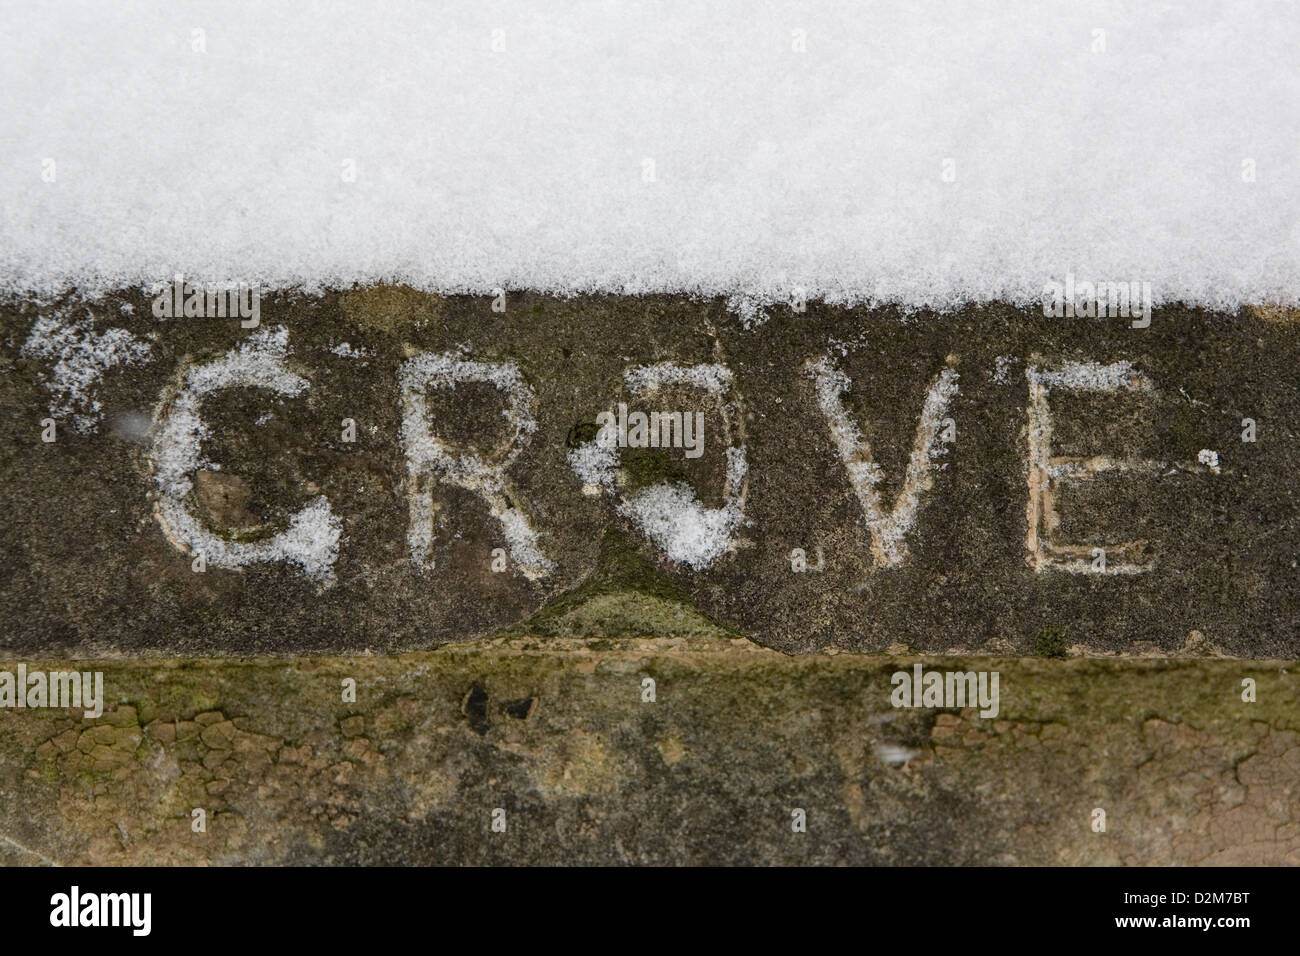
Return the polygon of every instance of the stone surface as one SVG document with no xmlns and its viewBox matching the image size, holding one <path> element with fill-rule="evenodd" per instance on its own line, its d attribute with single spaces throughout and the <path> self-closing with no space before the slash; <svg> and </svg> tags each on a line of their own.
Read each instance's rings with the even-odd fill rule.
<svg viewBox="0 0 1300 956">
<path fill-rule="evenodd" d="M 790 654 L 834 647 L 856 652 L 1169 654 L 1194 645 L 1200 653 L 1277 659 L 1297 655 L 1296 387 L 1300 349 L 1291 315 L 1158 309 L 1148 329 L 1118 318 L 1045 319 L 1040 311 L 976 306 L 950 315 L 828 308 L 774 309 L 766 322 L 749 330 L 717 300 L 508 295 L 504 314 L 487 298 L 430 296 L 393 286 L 262 298 L 259 329 L 229 318 L 154 318 L 149 297 L 135 290 L 89 302 L 11 303 L 0 311 L 0 508 L 0 652 L 9 655 L 348 653 L 427 649 L 512 628 L 544 635 L 700 633 L 717 626 Z M 579 476 L 574 455 L 592 450 L 597 414 L 628 407 L 703 413 L 703 450 L 621 449 L 604 487 Z M 199 460 L 170 505 L 159 475 L 160 442 L 184 415 L 185 387 L 260 342 L 284 346 L 263 387 L 213 388 L 196 402 L 204 421 Z M 402 429 L 412 401 L 422 403 L 417 420 L 455 456 L 513 454 L 500 478 L 410 468 L 422 436 Z M 660 364 L 723 366 L 732 373 L 724 393 L 682 383 L 638 391 L 627 369 Z M 404 400 L 402 375 L 425 355 L 458 366 L 463 380 L 449 388 L 432 366 Z M 167 507 L 188 513 L 213 552 L 202 573 Z M 296 519 L 337 538 L 336 555 L 305 547 Z M 713 535 L 693 540 L 672 523 L 694 507 Z M 475 362 L 481 379 L 510 365 L 522 386 L 464 379 Z M 260 560 L 279 541 L 302 550 L 295 562 Z M 1114 391 L 1080 390 L 1069 383 L 1111 376 Z M 863 488 L 878 493 L 876 534 L 864 510 Z M 412 515 L 428 529 L 420 556 L 411 541 Z M 954 391 L 924 411 L 941 375 Z M 1256 422 L 1256 442 L 1241 441 L 1245 418 Z M 889 512 L 913 493 L 915 515 Z M 55 420 L 55 441 L 42 442 L 43 420 Z"/>
<path fill-rule="evenodd" d="M 503 314 L 489 300 L 383 288 L 263 297 L 257 329 L 228 318 L 156 319 L 144 293 L 0 307 L 0 669 L 102 671 L 106 703 L 98 719 L 76 708 L 0 709 L 0 863 L 435 863 L 1300 864 L 1300 730 L 1296 680 L 1295 313 L 1157 310 L 1148 329 L 1121 319 L 1059 319 L 994 305 L 943 316 L 809 306 L 748 328 L 720 303 L 666 297 L 561 299 L 509 294 Z M 894 707 L 892 678 L 917 666 L 1000 675 L 997 714 L 949 701 L 923 708 Z M 599 415 L 624 411 L 701 414 L 703 441 L 669 448 L 607 447 Z"/>
<path fill-rule="evenodd" d="M 1200 659 L 1154 661 L 925 658 L 925 667 L 997 669 L 1001 676 L 1000 712 L 986 720 L 970 708 L 894 709 L 890 676 L 918 660 L 847 654 L 782 655 L 741 638 L 497 639 L 400 656 L 198 661 L 99 661 L 111 705 L 97 722 L 63 710 L 0 713 L 0 861 L 11 863 L 314 863 L 487 864 L 491 863 L 1232 864 L 1300 864 L 1300 695 L 1293 665 Z M 1257 703 L 1241 701 L 1242 678 L 1257 682 Z M 356 703 L 341 701 L 345 678 L 356 680 Z M 805 811 L 807 832 L 791 830 L 795 809 Z M 206 832 L 192 830 L 195 808 L 205 810 Z M 496 809 L 505 810 L 505 832 L 491 830 Z M 1098 808 L 1106 812 L 1106 832 L 1091 828 Z M 654 702 L 644 701 L 646 677 L 655 681 Z"/>
</svg>

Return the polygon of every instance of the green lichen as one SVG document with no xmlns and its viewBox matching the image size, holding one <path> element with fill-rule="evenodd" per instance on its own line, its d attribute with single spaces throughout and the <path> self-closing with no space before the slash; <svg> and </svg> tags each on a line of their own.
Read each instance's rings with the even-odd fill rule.
<svg viewBox="0 0 1300 956">
<path fill-rule="evenodd" d="M 555 599 L 529 620 L 502 632 L 510 635 L 525 634 L 572 637 L 609 636 L 725 636 L 732 632 L 712 622 L 696 611 L 684 590 L 661 571 L 658 566 L 627 533 L 609 528 L 603 537 L 597 569 L 587 581 L 576 589 Z"/>
<path fill-rule="evenodd" d="M 689 476 L 679 460 L 675 459 L 662 450 L 646 450 L 627 454 L 622 461 L 622 468 L 627 477 L 627 492 L 632 493 L 642 488 L 663 483 L 689 483 Z"/>
<path fill-rule="evenodd" d="M 1063 659 L 1068 656 L 1066 636 L 1064 628 L 1054 625 L 1042 630 L 1034 639 L 1033 652 L 1035 656 L 1048 658 Z"/>
</svg>

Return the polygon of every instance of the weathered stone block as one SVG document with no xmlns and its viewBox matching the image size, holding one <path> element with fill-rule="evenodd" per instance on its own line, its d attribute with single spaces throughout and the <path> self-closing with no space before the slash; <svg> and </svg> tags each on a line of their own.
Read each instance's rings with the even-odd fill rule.
<svg viewBox="0 0 1300 956">
<path fill-rule="evenodd" d="M 503 314 L 487 298 L 434 296 L 387 287 L 262 297 L 255 329 L 235 317 L 155 318 L 147 294 L 131 290 L 90 302 L 13 303 L 0 312 L 3 334 L 0 602 L 8 654 L 350 652 L 424 648 L 523 625 L 536 634 L 704 633 L 719 625 L 791 654 L 832 646 L 848 650 L 1165 653 L 1191 646 L 1247 658 L 1296 654 L 1295 448 L 1297 337 L 1284 317 L 1162 309 L 1144 329 L 1124 319 L 1043 317 L 1041 310 L 973 306 L 947 315 L 811 306 L 746 330 L 721 304 L 675 297 L 507 297 Z"/>
</svg>

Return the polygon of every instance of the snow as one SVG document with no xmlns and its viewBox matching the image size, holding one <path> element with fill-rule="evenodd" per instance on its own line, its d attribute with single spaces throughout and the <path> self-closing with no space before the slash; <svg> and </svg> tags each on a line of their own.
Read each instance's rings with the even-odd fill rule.
<svg viewBox="0 0 1300 956">
<path fill-rule="evenodd" d="M 1086 391 L 1112 392 L 1124 388 L 1139 390 L 1151 390 L 1151 380 L 1135 369 L 1130 361 L 1125 360 L 1108 364 L 1102 364 L 1095 361 L 1076 361 L 1070 360 L 1050 369 L 1041 369 L 1036 366 L 1030 366 L 1027 372 L 1031 382 L 1047 387 Z"/>
<path fill-rule="evenodd" d="M 598 496 L 602 489 L 613 491 L 619 459 L 616 442 L 617 438 L 612 429 L 601 429 L 594 438 L 566 451 L 566 458 L 571 468 L 583 483 L 583 494 L 590 496 Z"/>
<path fill-rule="evenodd" d="M 403 446 L 407 457 L 410 515 L 407 544 L 414 562 L 426 571 L 437 567 L 433 556 L 440 506 L 435 501 L 433 484 L 441 480 L 475 493 L 483 499 L 491 516 L 500 522 L 514 564 L 530 581 L 545 578 L 556 566 L 542 551 L 539 535 L 517 503 L 520 498 L 505 473 L 537 427 L 534 411 L 535 397 L 515 363 L 487 363 L 465 360 L 452 353 L 421 353 L 406 361 L 400 371 Z M 455 389 L 457 383 L 487 383 L 503 393 L 506 403 L 500 414 L 507 423 L 509 434 L 497 448 L 489 451 L 470 450 L 462 454 L 436 436 L 431 425 L 426 393 L 429 388 Z"/>
<path fill-rule="evenodd" d="M 96 395 L 97 386 L 104 373 L 117 365 L 143 363 L 151 357 L 152 345 L 140 340 L 124 329 L 112 328 L 96 332 L 90 315 L 80 320 L 70 319 L 71 308 L 38 318 L 32 327 L 20 351 L 21 356 L 54 362 L 48 373 L 43 375 L 46 390 L 51 394 L 50 415 L 56 419 L 69 418 L 75 430 L 82 433 L 96 432 L 102 416 L 102 406 Z"/>
<path fill-rule="evenodd" d="M 358 347 L 354 347 L 348 342 L 342 342 L 328 350 L 333 354 L 339 357 L 353 359 L 358 359 L 370 357 L 373 353 L 369 350 Z"/>
<path fill-rule="evenodd" d="M 699 388 L 721 396 L 729 387 L 734 374 L 726 366 L 711 363 L 686 365 L 669 362 L 662 362 L 652 365 L 643 365 L 627 369 L 624 373 L 625 382 L 632 391 L 652 394 L 662 387 L 675 385 Z"/>
<path fill-rule="evenodd" d="M 683 482 L 658 484 L 639 490 L 617 506 L 619 513 L 632 520 L 647 538 L 658 547 L 669 561 L 704 571 L 732 547 L 734 535 L 744 521 L 744 484 L 748 468 L 743 446 L 727 448 L 726 499 L 723 507 L 714 509 L 704 507 L 691 487 Z"/>
<path fill-rule="evenodd" d="M 0 292 L 16 294 L 154 284 L 181 272 L 195 281 L 312 289 L 395 280 L 433 291 L 665 292 L 726 296 L 739 320 L 753 326 L 799 290 L 809 299 L 948 307 L 967 301 L 1041 302 L 1044 285 L 1072 274 L 1151 283 L 1154 299 L 1227 307 L 1253 302 L 1300 303 L 1300 5 L 1204 0 L 1170 4 L 1051 0 L 939 4 L 885 0 L 868 5 L 788 0 L 600 4 L 575 0 L 465 4 L 345 2 L 227 5 L 86 0 L 6 7 L 0 42 Z"/>
<path fill-rule="evenodd" d="M 633 522 L 669 561 L 703 571 L 734 547 L 734 536 L 744 521 L 748 468 L 745 445 L 740 443 L 727 447 L 723 507 L 705 508 L 692 488 L 684 482 L 662 483 L 638 490 L 617 505 L 618 512 Z M 623 376 L 631 392 L 653 397 L 663 387 L 681 386 L 704 390 L 718 402 L 723 421 L 738 432 L 741 410 L 727 401 L 733 374 L 725 365 L 708 363 L 689 365 L 665 362 L 626 369 Z M 581 476 L 580 463 L 570 457 L 570 463 Z M 598 467 L 603 459 L 596 457 Z"/>
<path fill-rule="evenodd" d="M 289 369 L 286 360 L 290 353 L 287 330 L 283 326 L 252 333 L 243 343 L 218 360 L 187 369 L 183 386 L 171 400 L 160 405 L 156 414 L 149 456 L 157 492 L 155 516 L 167 538 L 180 550 L 203 556 L 206 562 L 216 567 L 233 569 L 260 563 L 288 562 L 325 588 L 335 583 L 333 567 L 337 560 L 342 524 L 324 495 L 316 497 L 291 516 L 288 529 L 256 542 L 229 541 L 206 528 L 187 502 L 195 473 L 202 468 L 219 471 L 219 465 L 202 459 L 202 443 L 210 434 L 201 414 L 204 398 L 227 388 L 246 386 L 265 388 L 285 397 L 297 396 L 309 388 L 309 382 Z"/>
<path fill-rule="evenodd" d="M 959 374 L 952 368 L 943 368 L 932 382 L 922 407 L 903 483 L 892 508 L 887 510 L 877 487 L 885 477 L 884 469 L 874 460 L 871 448 L 844 406 L 840 396 L 850 390 L 852 383 L 844 371 L 834 366 L 828 355 L 807 364 L 806 370 L 813 381 L 818 403 L 870 529 L 875 563 L 881 567 L 901 565 L 910 557 L 906 539 L 915 525 L 922 495 L 932 487 L 933 475 L 946 448 L 939 436 L 945 414 L 959 391 Z"/>
</svg>

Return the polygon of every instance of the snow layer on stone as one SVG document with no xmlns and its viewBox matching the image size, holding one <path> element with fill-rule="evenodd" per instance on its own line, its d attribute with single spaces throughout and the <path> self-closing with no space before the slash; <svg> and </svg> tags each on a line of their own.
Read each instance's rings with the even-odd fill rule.
<svg viewBox="0 0 1300 956">
<path fill-rule="evenodd" d="M 83 1 L 6 6 L 0 41 L 0 291 L 25 292 L 159 283 L 180 272 L 195 281 L 259 283 L 264 288 L 400 281 L 433 291 L 680 292 L 726 296 L 747 325 L 798 290 L 809 299 L 944 307 L 999 298 L 1036 305 L 1046 284 L 1066 277 L 1151 282 L 1156 303 L 1180 300 L 1213 306 L 1300 299 L 1300 4 L 1193 0 L 1175 4 L 1048 0 L 940 4 L 924 2 L 582 2 L 217 4 Z"/>
</svg>

